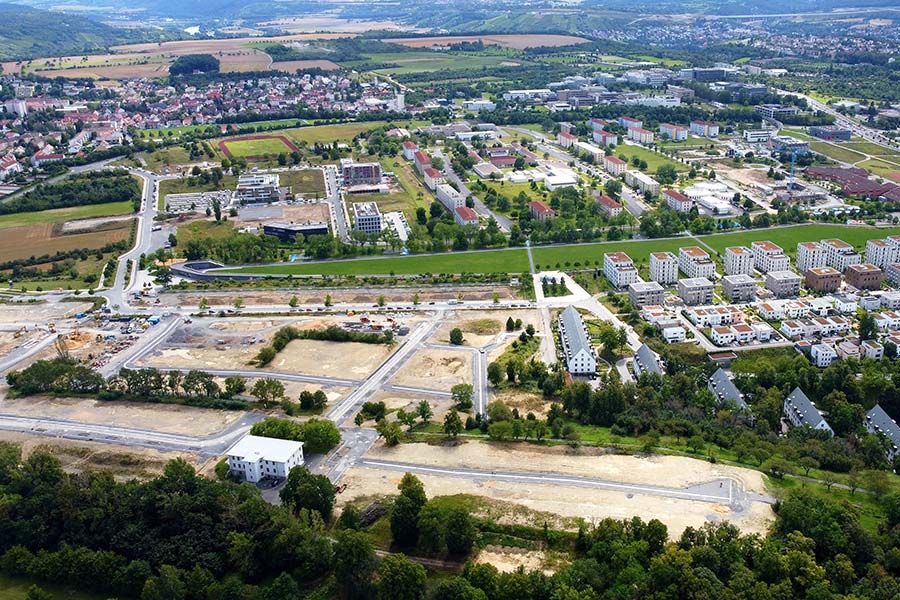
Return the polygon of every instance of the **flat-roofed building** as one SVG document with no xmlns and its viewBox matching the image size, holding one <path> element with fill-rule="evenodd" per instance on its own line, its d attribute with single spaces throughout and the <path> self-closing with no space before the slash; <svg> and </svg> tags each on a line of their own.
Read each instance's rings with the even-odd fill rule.
<svg viewBox="0 0 900 600">
<path fill-rule="evenodd" d="M 756 293 L 757 283 L 752 276 L 745 273 L 724 276 L 722 281 L 723 289 L 723 294 L 730 302 L 751 302 L 755 297 Z"/>
<path fill-rule="evenodd" d="M 647 305 L 660 305 L 664 303 L 665 290 L 658 282 L 654 281 L 645 282 L 640 281 L 629 284 L 628 289 L 630 301 L 636 307 L 641 308 Z"/>
<path fill-rule="evenodd" d="M 363 163 L 355 162 L 349 159 L 342 159 L 340 163 L 343 185 L 349 187 L 360 185 L 376 185 L 381 183 L 382 175 L 381 165 L 376 162 L 367 162 Z"/>
<path fill-rule="evenodd" d="M 650 255 L 649 267 L 650 273 L 650 279 L 664 285 L 675 283 L 678 278 L 678 259 L 670 252 L 652 252 Z"/>
<path fill-rule="evenodd" d="M 264 235 L 272 236 L 289 243 L 293 243 L 297 240 L 297 236 L 302 236 L 307 237 L 317 235 L 329 235 L 329 226 L 327 222 L 311 222 L 309 223 L 268 223 L 262 226 Z"/>
<path fill-rule="evenodd" d="M 866 263 L 848 265 L 844 273 L 844 277 L 847 284 L 859 290 L 875 290 L 880 289 L 884 276 L 882 269 L 872 264 Z"/>
<path fill-rule="evenodd" d="M 354 218 L 354 229 L 370 234 L 376 234 L 381 232 L 383 228 L 383 222 L 381 213 L 379 208 L 375 202 L 363 202 L 361 203 L 354 203 L 352 207 Z"/>
<path fill-rule="evenodd" d="M 900 261 L 900 246 L 888 240 L 877 239 L 867 240 L 866 251 L 866 261 L 877 266 L 882 269 L 886 269 L 888 265 Z"/>
<path fill-rule="evenodd" d="M 559 316 L 558 324 L 562 348 L 566 360 L 567 370 L 574 375 L 592 375 L 596 373 L 597 364 L 590 338 L 581 316 L 574 306 L 569 305 Z"/>
<path fill-rule="evenodd" d="M 652 196 L 658 195 L 660 190 L 660 184 L 651 177 L 639 171 L 633 170 L 625 171 L 625 183 L 631 187 L 637 189 L 642 193 L 648 193 Z"/>
<path fill-rule="evenodd" d="M 441 183 L 436 186 L 436 196 L 438 200 L 449 212 L 453 213 L 457 208 L 464 207 L 466 198 L 465 195 L 447 183 Z"/>
<path fill-rule="evenodd" d="M 801 283 L 804 279 L 798 274 L 788 270 L 781 271 L 771 271 L 766 274 L 765 283 L 766 287 L 778 298 L 791 298 L 799 295 Z"/>
<path fill-rule="evenodd" d="M 686 305 L 693 305 L 710 304 L 713 298 L 714 286 L 710 280 L 704 277 L 680 279 L 677 284 L 677 291 L 679 296 Z"/>
<path fill-rule="evenodd" d="M 838 239 L 828 239 L 821 242 L 825 249 L 827 265 L 843 273 L 851 264 L 858 264 L 862 262 L 862 258 L 852 245 Z"/>
<path fill-rule="evenodd" d="M 805 274 L 805 284 L 807 289 L 818 292 L 832 292 L 837 291 L 840 287 L 842 279 L 841 273 L 831 267 L 824 266 L 822 267 L 814 267 L 807 270 Z"/>
<path fill-rule="evenodd" d="M 604 253 L 604 273 L 609 282 L 616 288 L 623 288 L 640 281 L 637 269 L 634 266 L 632 259 L 625 252 Z"/>
<path fill-rule="evenodd" d="M 278 174 L 257 173 L 259 174 L 248 174 L 239 176 L 235 192 L 235 199 L 242 204 L 252 204 L 278 201 L 281 197 L 281 192 L 279 184 L 280 179 Z"/>
<path fill-rule="evenodd" d="M 733 275 L 744 274 L 748 275 L 752 274 L 754 258 L 751 250 L 743 246 L 727 247 L 724 257 L 724 267 L 726 275 Z"/>
<path fill-rule="evenodd" d="M 751 247 L 754 258 L 754 267 L 762 273 L 766 273 L 770 271 L 783 271 L 788 270 L 790 265 L 788 257 L 784 253 L 783 249 L 770 241 L 753 241 Z"/>
<path fill-rule="evenodd" d="M 228 468 L 231 473 L 249 482 L 254 483 L 266 478 L 277 479 L 286 479 L 291 468 L 304 465 L 303 446 L 302 442 L 250 435 L 246 435 L 226 452 Z"/>
<path fill-rule="evenodd" d="M 828 266 L 828 260 L 824 246 L 817 242 L 802 242 L 797 244 L 797 253 L 796 257 L 798 269 L 802 274 L 812 268 L 823 267 Z"/>
<path fill-rule="evenodd" d="M 700 277 L 711 278 L 715 276 L 715 265 L 710 258 L 709 254 L 697 246 L 691 247 L 683 247 L 679 249 L 678 261 L 680 271 L 685 274 L 688 278 L 696 278 Z"/>
</svg>

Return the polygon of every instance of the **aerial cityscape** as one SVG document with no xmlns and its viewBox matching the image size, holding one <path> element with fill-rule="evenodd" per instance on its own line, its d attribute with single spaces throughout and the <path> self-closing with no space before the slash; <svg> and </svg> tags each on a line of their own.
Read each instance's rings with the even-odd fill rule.
<svg viewBox="0 0 900 600">
<path fill-rule="evenodd" d="M 900 9 L 888 0 L 581 1 L 372 3 L 130 0 L 0 3 L 0 468 L 0 600 L 292 600 L 297 599 L 503 600 L 734 599 L 897 600 L 900 591 Z"/>
</svg>

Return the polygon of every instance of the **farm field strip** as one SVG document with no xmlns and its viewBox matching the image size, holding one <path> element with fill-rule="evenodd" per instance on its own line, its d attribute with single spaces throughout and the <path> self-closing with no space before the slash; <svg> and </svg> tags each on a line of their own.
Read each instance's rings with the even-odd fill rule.
<svg viewBox="0 0 900 600">
<path fill-rule="evenodd" d="M 0 229 L 4 229 L 46 223 L 60 223 L 73 220 L 123 215 L 133 212 L 133 204 L 127 201 L 63 208 L 34 212 L 8 214 L 0 216 Z"/>
</svg>

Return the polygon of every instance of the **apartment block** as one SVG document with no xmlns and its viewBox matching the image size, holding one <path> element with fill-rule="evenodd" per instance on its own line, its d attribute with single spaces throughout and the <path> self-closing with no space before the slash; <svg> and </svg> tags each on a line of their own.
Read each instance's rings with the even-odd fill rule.
<svg viewBox="0 0 900 600">
<path fill-rule="evenodd" d="M 604 273 L 609 282 L 616 288 L 623 288 L 640 281 L 637 270 L 634 266 L 633 262 L 629 256 L 623 252 L 613 252 L 604 255 Z"/>
<path fill-rule="evenodd" d="M 781 247 L 769 241 L 755 241 L 751 244 L 754 260 L 754 267 L 762 273 L 767 273 L 770 271 L 784 271 L 789 269 L 790 265 L 788 257 L 785 254 Z"/>
<path fill-rule="evenodd" d="M 688 278 L 711 278 L 715 276 L 715 266 L 708 253 L 698 247 L 683 247 L 679 249 L 678 261 L 680 271 L 685 274 Z"/>
<path fill-rule="evenodd" d="M 900 261 L 900 245 L 895 243 L 891 243 L 887 240 L 877 239 L 867 240 L 866 251 L 866 261 L 884 270 L 889 265 Z"/>
<path fill-rule="evenodd" d="M 726 275 L 752 274 L 754 258 L 751 249 L 741 246 L 726 248 L 724 259 L 724 266 Z"/>
<path fill-rule="evenodd" d="M 648 305 L 660 305 L 664 303 L 665 290 L 658 282 L 654 281 L 647 282 L 639 281 L 628 285 L 629 298 L 632 304 L 636 307 L 641 308 Z"/>
<path fill-rule="evenodd" d="M 364 202 L 362 203 L 354 203 L 352 207 L 354 218 L 354 229 L 370 234 L 380 233 L 383 228 L 382 216 L 376 202 Z"/>
<path fill-rule="evenodd" d="M 847 284 L 859 290 L 874 290 L 879 289 L 884 278 L 883 270 L 871 263 L 861 263 L 849 265 L 843 275 Z"/>
<path fill-rule="evenodd" d="M 796 257 L 798 270 L 803 273 L 813 268 L 824 267 L 828 266 L 828 262 L 825 248 L 819 242 L 802 242 L 797 244 L 797 253 Z"/>
<path fill-rule="evenodd" d="M 862 258 L 852 245 L 838 239 L 828 239 L 821 242 L 825 249 L 827 265 L 843 273 L 850 265 L 862 263 Z"/>
<path fill-rule="evenodd" d="M 689 212 L 694 205 L 693 200 L 677 190 L 667 189 L 661 194 L 669 207 L 678 212 L 685 213 Z"/>
<path fill-rule="evenodd" d="M 704 277 L 696 277 L 692 278 L 680 279 L 677 284 L 677 290 L 679 297 L 683 300 L 686 305 L 693 305 L 710 304 L 713 299 L 714 285 L 710 280 Z"/>
<path fill-rule="evenodd" d="M 739 274 L 727 275 L 722 279 L 723 287 L 723 294 L 730 302 L 747 302 L 752 301 L 756 294 L 757 283 L 751 276 L 745 273 L 737 273 Z"/>
<path fill-rule="evenodd" d="M 803 278 L 798 274 L 788 270 L 771 271 L 766 274 L 765 285 L 776 297 L 783 298 L 795 297 L 799 295 L 800 287 Z"/>
<path fill-rule="evenodd" d="M 627 163 L 623 160 L 617 157 L 610 155 L 606 155 L 603 160 L 603 164 L 604 168 L 610 175 L 617 176 L 624 174 L 627 170 Z"/>
<path fill-rule="evenodd" d="M 664 285 L 675 283 L 678 278 L 678 260 L 671 252 L 651 252 L 649 266 L 650 274 L 650 279 Z"/>
<path fill-rule="evenodd" d="M 814 267 L 805 271 L 805 284 L 808 290 L 819 292 L 832 292 L 837 291 L 840 287 L 842 279 L 841 273 L 835 269 L 830 267 L 825 266 L 823 267 Z"/>
</svg>

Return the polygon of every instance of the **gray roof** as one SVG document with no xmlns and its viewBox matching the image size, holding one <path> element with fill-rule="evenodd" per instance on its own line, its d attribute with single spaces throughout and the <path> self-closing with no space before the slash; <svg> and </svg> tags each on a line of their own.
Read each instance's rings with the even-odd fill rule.
<svg viewBox="0 0 900 600">
<path fill-rule="evenodd" d="M 813 428 L 821 427 L 822 422 L 829 430 L 831 429 L 820 412 L 812 402 L 799 387 L 796 387 L 785 400 L 785 405 L 796 414 L 803 425 L 808 425 Z"/>
<path fill-rule="evenodd" d="M 732 403 L 742 410 L 749 410 L 748 406 L 744 400 L 741 393 L 723 369 L 719 368 L 711 377 L 709 383 L 709 387 L 715 396 L 719 404 Z"/>
<path fill-rule="evenodd" d="M 567 357 L 573 356 L 584 350 L 593 355 L 593 350 L 589 338 L 586 333 L 582 317 L 574 307 L 570 305 L 559 315 L 560 331 L 564 347 Z"/>
<path fill-rule="evenodd" d="M 895 448 L 900 447 L 900 426 L 878 405 L 876 405 L 866 413 L 866 423 L 867 429 L 883 434 L 892 444 Z"/>
<path fill-rule="evenodd" d="M 664 375 L 664 372 L 658 358 L 658 356 L 647 344 L 643 344 L 636 353 L 634 360 L 639 364 L 641 372 L 651 372 L 660 375 Z"/>
</svg>

